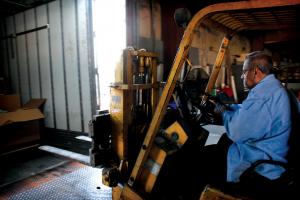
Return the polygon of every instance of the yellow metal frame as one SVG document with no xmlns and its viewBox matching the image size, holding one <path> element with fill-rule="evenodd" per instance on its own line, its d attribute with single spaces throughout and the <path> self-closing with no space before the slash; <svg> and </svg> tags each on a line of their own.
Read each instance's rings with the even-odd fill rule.
<svg viewBox="0 0 300 200">
<path fill-rule="evenodd" d="M 157 72 L 157 62 L 158 54 L 153 52 L 137 51 L 138 50 L 125 49 L 123 52 L 123 56 L 124 64 L 122 78 L 122 83 L 115 83 L 111 84 L 110 97 L 111 95 L 110 113 L 112 120 L 112 133 L 112 144 L 113 150 L 117 155 L 120 160 L 126 160 L 128 156 L 128 129 L 131 123 L 132 125 L 131 107 L 133 104 L 133 96 L 134 90 L 140 90 L 151 89 L 151 107 L 153 114 L 157 105 L 158 95 Z M 132 57 L 136 57 L 134 56 L 153 58 L 149 67 L 151 72 L 151 78 L 150 83 L 140 84 L 133 84 L 133 64 Z"/>
</svg>

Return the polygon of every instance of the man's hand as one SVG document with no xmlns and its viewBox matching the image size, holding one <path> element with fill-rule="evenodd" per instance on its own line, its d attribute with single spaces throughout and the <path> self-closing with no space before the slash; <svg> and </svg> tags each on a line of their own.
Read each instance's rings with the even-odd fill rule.
<svg viewBox="0 0 300 200">
<path fill-rule="evenodd" d="M 215 106 L 213 111 L 215 111 L 213 112 L 217 114 L 221 114 L 226 110 L 226 106 L 225 105 L 218 102 L 217 102 L 210 100 L 210 102 L 212 102 Z"/>
</svg>

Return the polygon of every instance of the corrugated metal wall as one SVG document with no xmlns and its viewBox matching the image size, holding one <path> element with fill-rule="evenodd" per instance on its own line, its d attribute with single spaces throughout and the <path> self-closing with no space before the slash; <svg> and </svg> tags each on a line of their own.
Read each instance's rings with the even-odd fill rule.
<svg viewBox="0 0 300 200">
<path fill-rule="evenodd" d="M 88 123 L 96 109 L 94 78 L 93 70 L 94 66 L 91 26 L 91 1 L 87 0 L 58 0 L 26 11 L 7 18 L 1 23 L 1 58 L 4 71 L 9 80 L 13 92 L 20 94 L 22 99 L 22 103 L 26 103 L 30 98 L 46 98 L 47 102 L 45 106 L 45 123 L 47 127 L 73 131 L 88 132 Z M 48 23 L 50 27 L 24 34 L 22 32 L 30 30 L 47 25 Z"/>
</svg>

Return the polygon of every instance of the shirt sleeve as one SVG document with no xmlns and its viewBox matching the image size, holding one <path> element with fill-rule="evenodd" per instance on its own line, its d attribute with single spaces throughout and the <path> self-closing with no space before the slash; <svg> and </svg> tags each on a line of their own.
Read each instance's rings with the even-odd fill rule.
<svg viewBox="0 0 300 200">
<path fill-rule="evenodd" d="M 225 111 L 223 114 L 223 119 L 224 125 L 226 129 L 228 137 L 235 142 L 243 142 L 260 139 L 267 133 L 268 133 L 271 126 L 271 116 L 265 101 L 261 99 L 248 99 L 243 102 L 244 103 L 234 107 L 231 111 Z"/>
<path fill-rule="evenodd" d="M 241 105 L 242 104 L 232 104 L 228 106 L 229 108 L 229 110 L 234 111 L 240 109 Z"/>
</svg>

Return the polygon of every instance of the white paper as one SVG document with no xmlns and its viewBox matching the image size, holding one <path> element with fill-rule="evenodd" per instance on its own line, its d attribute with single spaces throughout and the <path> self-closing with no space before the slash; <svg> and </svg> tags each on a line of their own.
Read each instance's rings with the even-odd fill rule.
<svg viewBox="0 0 300 200">
<path fill-rule="evenodd" d="M 209 134 L 205 144 L 205 146 L 215 144 L 217 144 L 221 137 L 226 131 L 225 127 L 221 125 L 216 125 L 208 124 L 210 125 L 206 125 L 202 126 L 203 128 L 209 132 Z"/>
</svg>

